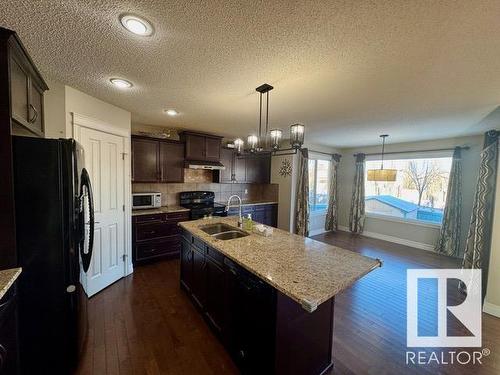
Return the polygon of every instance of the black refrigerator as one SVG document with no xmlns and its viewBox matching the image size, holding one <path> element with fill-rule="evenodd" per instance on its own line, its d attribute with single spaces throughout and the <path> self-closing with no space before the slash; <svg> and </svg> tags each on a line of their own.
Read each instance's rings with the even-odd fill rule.
<svg viewBox="0 0 500 375">
<path fill-rule="evenodd" d="M 73 372 L 86 340 L 88 327 L 87 318 L 87 298 L 80 284 L 80 269 L 88 270 L 92 256 L 94 223 L 92 190 L 89 176 L 84 167 L 83 148 L 73 139 L 47 139 L 24 137 L 13 137 L 13 149 L 16 231 L 18 264 L 23 270 L 18 283 L 20 361 L 22 374 L 69 374 Z"/>
</svg>

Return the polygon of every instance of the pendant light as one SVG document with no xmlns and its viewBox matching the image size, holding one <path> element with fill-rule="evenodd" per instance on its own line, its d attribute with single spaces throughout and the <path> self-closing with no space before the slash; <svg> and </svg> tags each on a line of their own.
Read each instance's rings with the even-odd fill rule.
<svg viewBox="0 0 500 375">
<path fill-rule="evenodd" d="M 382 138 L 383 145 L 382 143 L 382 153 L 381 168 L 377 169 L 367 170 L 367 180 L 369 181 L 392 182 L 396 181 L 397 173 L 397 169 L 384 169 L 383 163 L 384 161 L 385 144 L 385 140 L 389 135 L 384 134 L 379 136 Z"/>
<path fill-rule="evenodd" d="M 283 137 L 283 131 L 280 129 L 275 129 L 269 130 L 269 93 L 274 87 L 266 83 L 265 83 L 256 88 L 256 91 L 260 93 L 259 100 L 259 121 L 258 132 L 252 134 L 247 137 L 247 150 L 251 153 L 265 152 L 275 156 L 277 151 L 284 151 L 291 150 L 295 153 L 301 148 L 304 142 L 305 126 L 302 124 L 294 124 L 290 126 L 290 142 L 291 148 L 287 149 L 280 149 L 280 144 Z M 234 141 L 234 144 L 238 154 L 243 153 L 244 145 L 243 139 L 239 138 Z M 263 104 L 263 97 L 264 93 L 266 97 L 265 129 L 263 134 L 262 114 Z"/>
<path fill-rule="evenodd" d="M 290 130 L 290 144 L 293 149 L 300 149 L 302 146 L 304 142 L 304 138 L 305 128 L 303 124 L 298 123 L 296 124 L 291 125 Z"/>
</svg>

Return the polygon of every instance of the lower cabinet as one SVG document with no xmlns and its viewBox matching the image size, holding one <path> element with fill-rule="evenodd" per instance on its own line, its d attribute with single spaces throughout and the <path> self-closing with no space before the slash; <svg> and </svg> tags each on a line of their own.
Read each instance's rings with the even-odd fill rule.
<svg viewBox="0 0 500 375">
<path fill-rule="evenodd" d="M 315 312 L 309 313 L 298 304 L 259 278 L 243 268 L 210 246 L 202 242 L 187 231 L 182 231 L 180 283 L 215 334 L 221 341 L 243 374 L 320 374 L 331 366 L 333 322 L 333 298 L 319 306 Z"/>
<path fill-rule="evenodd" d="M 0 300 L 0 374 L 19 374 L 19 362 L 18 357 L 17 306 L 16 285 L 13 285 L 4 296 Z"/>
<path fill-rule="evenodd" d="M 248 214 L 252 214 L 252 220 L 256 222 L 264 224 L 270 226 L 277 227 L 277 204 L 262 204 L 260 205 L 247 205 L 242 207 L 242 215 L 245 216 Z M 230 216 L 234 216 L 239 214 L 238 208 L 233 207 L 229 209 L 228 214 Z"/>
<path fill-rule="evenodd" d="M 189 212 L 174 212 L 172 213 L 164 213 L 133 216 L 132 220 L 133 240 L 133 263 L 136 265 L 167 257 L 175 257 L 179 255 L 181 248 L 181 241 L 180 230 L 178 223 L 189 219 Z"/>
</svg>

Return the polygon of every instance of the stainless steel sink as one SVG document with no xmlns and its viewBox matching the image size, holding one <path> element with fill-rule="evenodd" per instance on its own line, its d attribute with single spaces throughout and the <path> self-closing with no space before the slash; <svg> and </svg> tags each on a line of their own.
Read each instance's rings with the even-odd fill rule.
<svg viewBox="0 0 500 375">
<path fill-rule="evenodd" d="M 201 230 L 208 234 L 217 239 L 223 240 L 227 240 L 239 238 L 248 236 L 249 234 L 235 227 L 222 223 L 216 223 L 214 224 L 208 224 L 200 227 Z"/>
<path fill-rule="evenodd" d="M 248 233 L 238 230 L 229 230 L 231 231 L 227 231 L 211 235 L 215 238 L 221 240 L 226 240 L 235 239 L 248 236 Z"/>
<path fill-rule="evenodd" d="M 218 234 L 219 233 L 237 230 L 236 228 L 226 224 L 222 223 L 218 223 L 214 224 L 208 224 L 201 227 L 200 228 L 201 230 L 210 235 Z"/>
</svg>

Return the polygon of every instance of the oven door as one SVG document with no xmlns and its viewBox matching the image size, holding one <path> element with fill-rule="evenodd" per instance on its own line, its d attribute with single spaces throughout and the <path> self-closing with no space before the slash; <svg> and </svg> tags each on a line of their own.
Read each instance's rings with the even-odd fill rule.
<svg viewBox="0 0 500 375">
<path fill-rule="evenodd" d="M 135 209 L 139 209 L 154 208 L 155 206 L 154 198 L 154 194 L 133 194 L 132 197 L 132 208 Z"/>
</svg>

